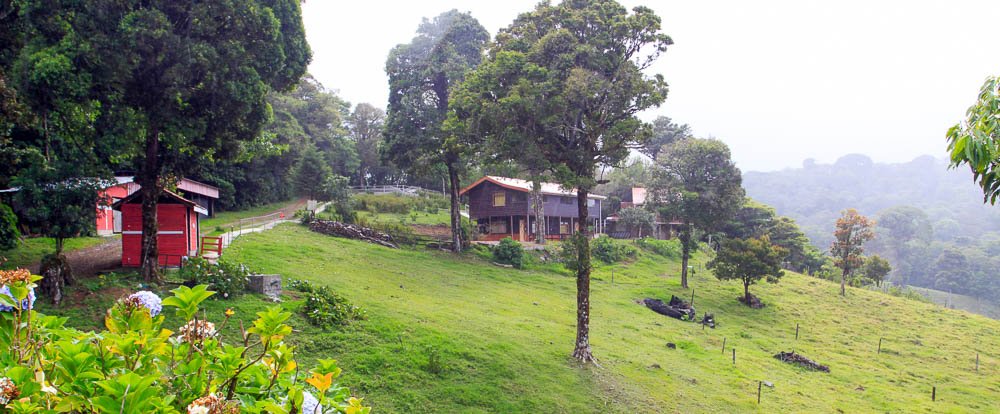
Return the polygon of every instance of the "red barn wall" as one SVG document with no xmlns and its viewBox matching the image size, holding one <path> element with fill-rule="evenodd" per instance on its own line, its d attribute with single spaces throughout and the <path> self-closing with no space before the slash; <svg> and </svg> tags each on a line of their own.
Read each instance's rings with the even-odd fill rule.
<svg viewBox="0 0 1000 414">
<path fill-rule="evenodd" d="M 159 204 L 157 210 L 159 263 L 163 265 L 178 266 L 182 257 L 191 255 L 195 250 L 197 233 L 190 230 L 191 216 L 196 216 L 190 207 L 180 204 Z M 122 205 L 122 266 L 127 267 L 137 267 L 141 265 L 141 245 L 142 231 L 141 204 L 136 203 Z"/>
</svg>

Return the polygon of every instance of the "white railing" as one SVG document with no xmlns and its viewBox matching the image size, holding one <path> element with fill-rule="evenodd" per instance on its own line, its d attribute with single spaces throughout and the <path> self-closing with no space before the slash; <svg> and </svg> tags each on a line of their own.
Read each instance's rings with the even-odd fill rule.
<svg viewBox="0 0 1000 414">
<path fill-rule="evenodd" d="M 438 191 L 425 189 L 420 187 L 404 185 L 381 185 L 379 186 L 357 186 L 351 187 L 351 190 L 356 193 L 389 194 L 397 194 L 411 196 L 416 196 L 421 193 L 428 192 L 438 194 L 442 194 Z"/>
</svg>

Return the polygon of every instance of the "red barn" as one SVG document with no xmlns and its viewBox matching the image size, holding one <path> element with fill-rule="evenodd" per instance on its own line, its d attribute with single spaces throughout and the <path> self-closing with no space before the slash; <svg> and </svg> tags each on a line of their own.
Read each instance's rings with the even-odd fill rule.
<svg viewBox="0 0 1000 414">
<path fill-rule="evenodd" d="M 160 265 L 179 266 L 182 258 L 198 254 L 198 237 L 200 233 L 199 214 L 207 214 L 207 210 L 196 203 L 169 191 L 164 191 L 159 200 L 157 210 L 158 232 L 157 239 Z M 122 232 L 122 267 L 139 267 L 141 262 L 142 218 L 141 208 L 142 200 L 141 192 L 135 192 L 113 204 L 113 208 L 121 212 Z"/>
</svg>

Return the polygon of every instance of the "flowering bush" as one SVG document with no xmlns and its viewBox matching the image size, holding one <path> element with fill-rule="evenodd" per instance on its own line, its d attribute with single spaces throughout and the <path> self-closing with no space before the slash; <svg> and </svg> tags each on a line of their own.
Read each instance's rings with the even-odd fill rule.
<svg viewBox="0 0 1000 414">
<path fill-rule="evenodd" d="M 180 276 L 191 284 L 205 284 L 218 293 L 221 298 L 227 299 L 243 293 L 248 288 L 250 271 L 247 266 L 222 261 L 215 265 L 200 257 L 193 257 L 186 261 L 180 271 Z"/>
<path fill-rule="evenodd" d="M 241 329 L 241 338 L 235 343 L 227 343 L 219 333 L 234 315 L 228 310 L 216 324 L 199 315 L 199 304 L 215 294 L 203 285 L 175 288 L 173 295 L 162 300 L 150 292 L 139 292 L 120 299 L 108 311 L 105 318 L 106 332 L 84 332 L 65 327 L 64 319 L 42 315 L 30 308 L 29 293 L 42 277 L 23 272 L 0 274 L 11 295 L 0 295 L 0 303 L 11 309 L 0 315 L 0 371 L 0 412 L 23 413 L 50 412 L 101 413 L 186 413 L 203 414 L 260 413 L 299 414 L 308 406 L 315 413 L 367 414 L 371 410 L 333 380 L 342 373 L 333 360 L 322 360 L 306 375 L 299 375 L 293 348 L 283 342 L 293 329 L 284 322 L 292 315 L 278 306 L 257 313 L 257 319 L 246 329 Z M 185 323 L 174 332 L 163 327 L 164 316 L 152 312 L 160 306 L 171 307 Z"/>
<path fill-rule="evenodd" d="M 291 288 L 307 294 L 306 301 L 302 309 L 302 313 L 313 325 L 325 327 L 341 324 L 345 324 L 351 320 L 364 318 L 364 312 L 358 307 L 350 304 L 347 300 L 333 292 L 326 286 L 316 286 L 306 281 L 293 280 L 289 283 Z"/>
<path fill-rule="evenodd" d="M 0 296 L 4 297 L 0 302 L 0 312 L 9 312 L 15 310 L 15 296 L 8 285 L 15 285 L 22 282 L 28 282 L 31 277 L 30 272 L 25 269 L 17 269 L 15 270 L 0 270 Z M 21 300 L 20 307 L 26 309 L 32 309 L 36 298 L 33 286 L 28 290 L 27 297 Z"/>
</svg>

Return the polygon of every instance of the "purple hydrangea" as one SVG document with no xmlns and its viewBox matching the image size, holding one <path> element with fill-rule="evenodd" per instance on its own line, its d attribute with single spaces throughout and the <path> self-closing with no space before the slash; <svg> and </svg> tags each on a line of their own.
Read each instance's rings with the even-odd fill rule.
<svg viewBox="0 0 1000 414">
<path fill-rule="evenodd" d="M 303 391 L 302 414 L 322 414 L 322 410 L 320 406 L 319 401 L 308 391 Z"/>
<path fill-rule="evenodd" d="M 33 287 L 29 292 L 28 297 L 22 301 L 21 309 L 32 309 L 36 298 Z M 0 286 L 0 294 L 3 294 L 13 299 L 15 299 L 11 293 L 9 287 L 5 285 Z M 16 309 L 13 307 L 0 304 L 0 312 L 8 312 L 13 311 Z"/>
<path fill-rule="evenodd" d="M 143 306 L 149 310 L 151 316 L 155 317 L 162 311 L 162 302 L 160 297 L 154 293 L 149 291 L 139 291 L 130 295 L 128 299 L 137 299 Z"/>
</svg>

